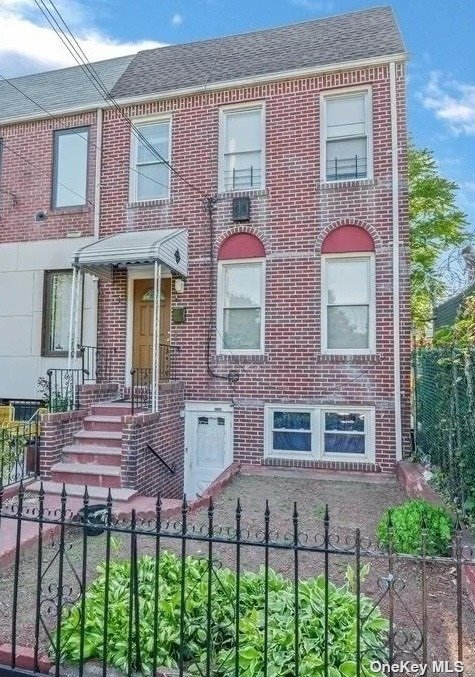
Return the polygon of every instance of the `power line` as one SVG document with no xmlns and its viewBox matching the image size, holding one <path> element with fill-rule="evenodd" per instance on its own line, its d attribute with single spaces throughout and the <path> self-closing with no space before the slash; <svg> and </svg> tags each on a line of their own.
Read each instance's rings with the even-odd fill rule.
<svg viewBox="0 0 475 677">
<path fill-rule="evenodd" d="M 48 115 L 53 121 L 60 121 L 63 119 L 59 116 L 56 116 L 47 109 L 26 92 L 13 82 L 0 73 L 0 79 L 6 83 Z M 156 184 L 168 190 L 169 186 L 141 172 L 130 164 L 130 169 L 138 175 L 143 177 Z M 89 144 L 89 140 L 83 135 L 78 135 L 85 143 Z M 97 144 L 93 144 L 97 151 L 101 154 L 102 150 Z"/>
<path fill-rule="evenodd" d="M 96 89 L 105 100 L 112 105 L 122 119 L 129 127 L 134 135 L 157 159 L 164 164 L 179 178 L 187 185 L 203 197 L 209 197 L 203 191 L 190 181 L 165 158 L 159 152 L 140 131 L 122 109 L 90 62 L 62 15 L 52 0 L 49 1 L 59 20 L 47 6 L 44 0 L 33 0 L 41 12 L 67 49 L 86 74 Z"/>
</svg>

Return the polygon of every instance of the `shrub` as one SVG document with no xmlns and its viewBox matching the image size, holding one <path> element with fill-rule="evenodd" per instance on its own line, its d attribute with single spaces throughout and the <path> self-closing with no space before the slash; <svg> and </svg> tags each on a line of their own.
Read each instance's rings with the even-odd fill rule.
<svg viewBox="0 0 475 677">
<path fill-rule="evenodd" d="M 384 547 L 389 548 L 391 539 L 392 550 L 399 553 L 421 555 L 423 543 L 422 533 L 424 522 L 426 527 L 425 550 L 427 555 L 447 555 L 450 551 L 453 533 L 453 522 L 451 516 L 444 508 L 434 505 L 423 499 L 413 499 L 385 512 L 377 527 L 378 542 Z M 392 537 L 389 533 L 389 516 L 391 516 L 392 528 Z"/>
<path fill-rule="evenodd" d="M 270 570 L 268 576 L 268 677 L 291 677 L 294 672 L 294 588 L 292 583 Z M 224 567 L 212 574 L 210 647 L 212 672 L 216 677 L 234 677 L 236 574 Z M 186 560 L 184 649 L 187 674 L 205 674 L 207 627 L 208 560 L 188 556 Z M 349 576 L 341 587 L 329 582 L 329 676 L 334 677 L 353 677 L 356 673 L 356 596 L 352 590 Z M 239 659 L 240 674 L 255 677 L 263 675 L 264 619 L 264 573 L 244 572 L 240 578 L 240 626 Z M 173 668 L 179 663 L 180 646 L 181 559 L 164 551 L 159 564 L 158 665 Z M 323 675 L 325 579 L 321 575 L 299 583 L 300 675 Z M 130 562 L 114 561 L 110 563 L 109 585 L 108 662 L 121 670 L 127 669 L 130 580 Z M 138 580 L 140 619 L 139 633 L 142 668 L 146 673 L 151 671 L 153 659 L 155 560 L 148 555 L 138 560 Z M 105 565 L 100 565 L 98 578 L 88 588 L 85 601 L 84 659 L 103 659 Z M 369 598 L 360 596 L 361 618 L 362 677 L 371 677 L 375 674 L 369 666 L 372 659 L 383 660 L 388 622 Z M 80 601 L 70 611 L 62 625 L 61 636 L 62 660 L 77 662 L 80 654 Z M 133 667 L 137 668 L 136 654 L 133 648 Z"/>
</svg>

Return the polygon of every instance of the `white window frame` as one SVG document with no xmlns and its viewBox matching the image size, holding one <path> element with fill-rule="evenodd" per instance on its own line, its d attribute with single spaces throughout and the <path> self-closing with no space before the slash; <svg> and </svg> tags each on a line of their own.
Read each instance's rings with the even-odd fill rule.
<svg viewBox="0 0 475 677">
<path fill-rule="evenodd" d="M 224 106 L 219 109 L 218 175 L 218 193 L 228 193 L 237 192 L 242 193 L 265 189 L 266 183 L 266 110 L 265 101 L 255 102 Z M 248 187 L 242 188 L 226 189 L 224 171 L 225 173 L 225 148 L 226 114 L 236 112 L 255 111 L 258 110 L 261 112 L 261 184 L 259 188 Z"/>
<path fill-rule="evenodd" d="M 324 92 L 320 93 L 320 171 L 321 183 L 330 184 L 337 184 L 352 181 L 358 182 L 373 180 L 373 117 L 372 90 L 371 86 L 362 86 L 342 89 Z M 327 111 L 326 102 L 332 98 L 342 98 L 361 93 L 366 94 L 365 118 L 365 122 L 367 137 L 367 175 L 363 177 L 350 179 L 346 178 L 329 180 L 326 178 L 327 154 L 326 122 L 327 118 Z"/>
<path fill-rule="evenodd" d="M 330 253 L 321 255 L 321 350 L 322 354 L 335 355 L 372 355 L 376 353 L 376 292 L 375 257 L 374 252 L 349 252 L 347 253 Z M 349 259 L 354 258 L 361 259 L 365 258 L 369 259 L 369 307 L 368 330 L 368 348 L 340 349 L 328 348 L 327 343 L 327 328 L 328 324 L 327 311 L 327 264 L 329 260 L 340 259 Z"/>
<path fill-rule="evenodd" d="M 133 127 L 131 131 L 130 153 L 129 176 L 129 203 L 146 203 L 169 199 L 171 191 L 171 171 L 169 168 L 168 193 L 164 196 L 146 200 L 140 200 L 137 193 L 138 187 L 138 175 L 137 170 L 139 139 Z M 157 116 L 133 119 L 133 126 L 139 129 L 142 126 L 160 123 L 169 123 L 169 154 L 168 161 L 171 165 L 172 159 L 172 116 L 166 115 L 164 116 Z"/>
<path fill-rule="evenodd" d="M 354 463 L 375 463 L 375 408 L 370 406 L 334 405 L 311 405 L 294 403 L 290 404 L 280 403 L 269 403 L 264 405 L 264 458 L 270 458 L 319 461 Z M 364 414 L 366 423 L 365 438 L 365 454 L 343 454 L 325 453 L 324 449 L 325 419 L 325 413 L 340 413 L 343 412 Z M 310 430 L 311 436 L 311 452 L 293 452 L 277 451 L 273 449 L 273 415 L 275 411 L 310 413 L 311 426 Z"/>
<path fill-rule="evenodd" d="M 340 462 L 350 462 L 375 463 L 375 411 L 374 407 L 369 407 L 351 406 L 347 405 L 341 406 L 337 405 L 335 406 L 326 406 L 320 407 L 319 414 L 320 421 L 319 425 L 320 437 L 319 441 L 320 455 L 321 460 L 326 460 Z M 325 452 L 324 442 L 325 430 L 325 413 L 347 413 L 364 414 L 365 418 L 365 454 L 348 454 L 329 453 Z"/>
<path fill-rule="evenodd" d="M 218 268 L 217 273 L 218 277 L 217 292 L 217 317 L 216 346 L 217 354 L 228 355 L 263 355 L 265 350 L 265 317 L 266 273 L 266 262 L 265 258 L 228 259 L 218 261 Z M 260 338 L 260 345 L 259 349 L 238 349 L 236 348 L 228 349 L 223 346 L 223 330 L 224 308 L 224 270 L 226 266 L 239 264 L 259 264 L 261 269 L 261 315 Z"/>
</svg>

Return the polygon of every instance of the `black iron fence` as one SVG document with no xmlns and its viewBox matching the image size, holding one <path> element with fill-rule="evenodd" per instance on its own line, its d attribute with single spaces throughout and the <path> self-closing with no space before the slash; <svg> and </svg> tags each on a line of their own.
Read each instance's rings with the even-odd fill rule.
<svg viewBox="0 0 475 677">
<path fill-rule="evenodd" d="M 83 345 L 79 349 L 81 357 L 81 364 L 84 374 L 84 379 L 87 383 L 89 381 L 102 383 L 110 381 L 112 373 L 112 356 L 116 353 L 116 349 L 109 349 L 92 346 Z"/>
<path fill-rule="evenodd" d="M 64 492 L 53 507 L 42 492 L 33 501 L 22 490 L 14 502 L 0 502 L 0 537 L 11 530 L 17 539 L 13 565 L 0 576 L 0 599 L 3 605 L 0 626 L 0 642 L 12 646 L 10 659 L 2 674 L 17 670 L 26 644 L 37 672 L 50 661 L 53 674 L 83 674 L 90 661 L 96 674 L 107 675 L 113 666 L 120 674 L 193 675 L 224 677 L 367 677 L 404 672 L 392 667 L 402 661 L 421 665 L 410 672 L 415 675 L 449 674 L 465 662 L 466 677 L 474 674 L 473 609 L 469 608 L 462 586 L 463 567 L 474 567 L 473 553 L 463 546 L 461 532 L 457 532 L 451 557 L 427 557 L 424 533 L 420 555 L 409 557 L 375 547 L 356 529 L 344 538 L 334 533 L 328 509 L 315 525 L 316 533 L 303 532 L 296 504 L 289 508 L 289 533 L 279 532 L 267 504 L 259 521 L 256 515 L 246 516 L 238 500 L 232 526 L 222 527 L 212 501 L 203 513 L 190 513 L 185 499 L 175 522 L 165 521 L 159 497 L 154 514 L 143 518 L 132 511 L 129 521 L 114 517 L 111 493 L 103 504 L 92 505 L 86 491 L 81 505 Z M 22 549 L 22 533 L 36 531 L 36 549 Z"/>
<path fill-rule="evenodd" d="M 40 408 L 36 409 L 32 415 L 28 410 L 28 418 L 26 419 L 27 411 L 24 412 L 25 419 L 16 419 L 0 428 L 0 485 L 7 486 L 15 484 L 30 477 L 38 475 L 39 459 L 40 429 Z"/>
<path fill-rule="evenodd" d="M 131 411 L 132 415 L 139 409 L 150 409 L 152 405 L 152 368 L 135 368 L 131 370 Z"/>
<path fill-rule="evenodd" d="M 80 404 L 80 387 L 84 384 L 87 374 L 85 370 L 81 368 L 57 368 L 47 370 L 47 377 L 45 389 L 48 397 L 48 407 L 50 412 L 60 412 L 78 409 Z"/>
</svg>

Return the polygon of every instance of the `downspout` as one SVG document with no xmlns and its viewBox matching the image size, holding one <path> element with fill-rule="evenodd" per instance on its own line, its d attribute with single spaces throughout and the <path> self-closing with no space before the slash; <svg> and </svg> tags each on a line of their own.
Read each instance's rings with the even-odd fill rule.
<svg viewBox="0 0 475 677">
<path fill-rule="evenodd" d="M 99 240 L 100 234 L 101 198 L 102 151 L 103 127 L 103 109 L 98 107 L 96 115 L 96 144 L 95 167 L 94 190 L 93 234 L 93 241 Z M 93 290 L 91 302 L 91 337 L 90 335 L 91 344 L 97 346 L 98 340 L 98 313 L 99 311 L 98 304 L 99 282 L 97 277 L 92 277 Z"/>
<path fill-rule="evenodd" d="M 395 425 L 395 441 L 396 461 L 402 460 L 402 430 L 401 407 L 401 380 L 400 357 L 400 256 L 399 249 L 400 245 L 399 236 L 399 172 L 398 125 L 396 79 L 396 62 L 389 62 L 389 69 L 391 118 L 392 178 L 392 240 L 393 296 L 393 358 Z"/>
</svg>

